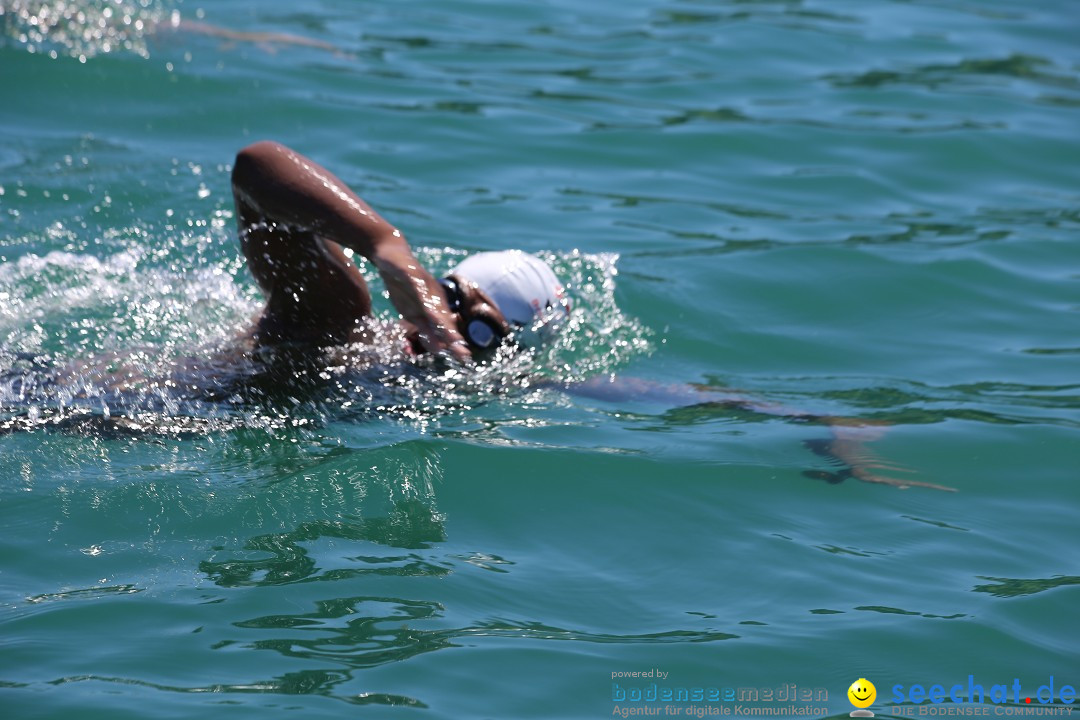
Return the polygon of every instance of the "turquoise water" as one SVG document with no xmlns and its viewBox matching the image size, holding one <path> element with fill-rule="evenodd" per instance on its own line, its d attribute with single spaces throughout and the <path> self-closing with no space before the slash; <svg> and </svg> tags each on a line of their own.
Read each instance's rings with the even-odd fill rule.
<svg viewBox="0 0 1080 720">
<path fill-rule="evenodd" d="M 43 2 L 0 1 L 0 422 L 0 706 L 10 718 L 364 717 L 423 718 L 610 717 L 618 708 L 663 706 L 617 701 L 619 689 L 789 686 L 827 691 L 815 714 L 847 715 L 847 686 L 862 676 L 878 685 L 877 714 L 893 714 L 891 686 L 967 683 L 1078 686 L 1080 435 L 1080 142 L 1080 18 L 1073 2 L 878 1 L 366 2 Z M 358 371 L 327 384 L 287 383 L 262 402 L 105 392 L 95 372 L 82 370 L 83 398 L 49 392 L 50 374 L 95 358 L 144 371 L 205 358 L 247 324 L 262 302 L 237 250 L 227 174 L 236 150 L 262 137 L 283 141 L 331 168 L 402 229 L 438 271 L 470 251 L 520 247 L 550 259 L 578 299 L 574 325 L 559 345 L 529 364 L 526 376 L 570 382 L 617 376 L 616 393 L 566 393 L 521 377 L 521 364 L 452 380 L 418 374 L 399 387 Z M 957 492 L 859 482 L 822 456 L 831 428 L 790 414 L 857 418 L 881 477 L 949 486 Z M 731 391 L 785 409 L 778 415 L 717 401 Z M 788 704 L 761 700 L 746 706 L 797 716 Z M 707 701 L 672 705 L 682 711 L 726 707 Z M 612 677 L 657 668 L 666 679 Z"/>
</svg>

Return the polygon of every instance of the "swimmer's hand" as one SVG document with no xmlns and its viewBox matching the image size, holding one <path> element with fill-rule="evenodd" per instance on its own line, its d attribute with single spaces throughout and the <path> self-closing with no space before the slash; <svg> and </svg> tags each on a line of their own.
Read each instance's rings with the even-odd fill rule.
<svg viewBox="0 0 1080 720">
<path fill-rule="evenodd" d="M 372 259 L 382 277 L 394 306 L 407 322 L 412 325 L 423 348 L 434 355 L 448 355 L 463 364 L 472 364 L 472 357 L 466 342 L 457 330 L 455 321 L 447 305 L 441 288 L 436 279 L 424 269 L 405 243 L 380 243 Z"/>
<path fill-rule="evenodd" d="M 888 485 L 902 489 L 919 487 L 956 493 L 956 488 L 919 480 L 894 478 L 880 473 L 912 473 L 913 471 L 902 466 L 882 461 L 866 447 L 865 443 L 878 439 L 886 432 L 888 424 L 882 421 L 828 416 L 817 418 L 829 424 L 832 437 L 831 441 L 808 441 L 804 444 L 815 453 L 839 462 L 844 466 L 840 473 L 822 473 L 811 471 L 806 475 L 835 483 L 840 482 L 847 477 L 853 477 L 863 482 Z"/>
</svg>

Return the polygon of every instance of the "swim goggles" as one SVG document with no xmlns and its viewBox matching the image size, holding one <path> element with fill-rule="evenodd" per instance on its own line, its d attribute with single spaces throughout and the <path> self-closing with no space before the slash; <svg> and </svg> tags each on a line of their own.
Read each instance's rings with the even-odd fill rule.
<svg viewBox="0 0 1080 720">
<path fill-rule="evenodd" d="M 490 350 L 497 346 L 502 339 L 508 334 L 505 328 L 499 326 L 490 318 L 476 317 L 468 320 L 464 335 L 467 342 L 472 346 L 480 350 Z M 464 297 L 460 286 L 453 278 L 445 277 L 438 280 L 445 292 L 451 311 L 459 314 L 464 304 Z"/>
</svg>

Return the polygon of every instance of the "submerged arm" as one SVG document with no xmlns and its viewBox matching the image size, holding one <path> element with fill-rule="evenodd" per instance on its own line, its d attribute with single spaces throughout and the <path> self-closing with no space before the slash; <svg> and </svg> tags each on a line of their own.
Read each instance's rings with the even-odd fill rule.
<svg viewBox="0 0 1080 720">
<path fill-rule="evenodd" d="M 236 31 L 203 22 L 180 19 L 179 15 L 175 14 L 173 18 L 165 29 L 180 30 L 215 37 L 234 42 L 248 42 L 253 43 L 271 53 L 275 52 L 275 45 L 289 45 L 314 48 L 327 51 L 336 54 L 341 54 L 340 50 L 335 46 L 325 42 L 289 33 Z"/>
</svg>

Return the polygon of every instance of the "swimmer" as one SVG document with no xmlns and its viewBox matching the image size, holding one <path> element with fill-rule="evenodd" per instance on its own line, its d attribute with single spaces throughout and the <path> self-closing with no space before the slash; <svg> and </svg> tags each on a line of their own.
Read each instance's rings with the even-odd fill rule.
<svg viewBox="0 0 1080 720">
<path fill-rule="evenodd" d="M 357 371 L 391 365 L 393 376 L 445 372 L 447 364 L 465 366 L 506 357 L 524 348 L 538 348 L 564 327 L 572 306 L 556 274 L 543 260 L 519 250 L 474 253 L 438 280 L 420 264 L 402 232 L 371 208 L 335 175 L 312 160 L 280 144 L 266 141 L 246 146 L 237 155 L 231 178 L 241 248 L 250 270 L 265 297 L 265 305 L 252 324 L 234 340 L 198 353 L 159 360 L 156 348 L 136 348 L 55 364 L 33 355 L 17 354 L 11 368 L 0 367 L 0 397 L 14 397 L 29 408 L 27 414 L 0 421 L 0 433 L 46 425 L 85 424 L 93 406 L 139 412 L 149 408 L 179 408 L 185 403 L 256 402 L 303 395 L 327 379 L 327 369 Z M 370 289 L 352 257 L 358 254 L 369 261 L 379 273 L 392 303 L 401 316 L 398 328 L 390 328 L 373 316 Z M 153 419 L 130 423 L 118 417 L 110 423 L 151 429 L 160 424 Z"/>
<path fill-rule="evenodd" d="M 554 271 L 540 259 L 518 250 L 472 254 L 443 278 L 436 278 L 418 261 L 403 233 L 369 206 L 337 177 L 314 161 L 278 143 L 263 140 L 239 151 L 231 176 L 241 248 L 251 272 L 266 297 L 265 306 L 240 341 L 209 356 L 181 358 L 171 363 L 164 377 L 151 377 L 127 366 L 120 354 L 107 354 L 51 372 L 29 357 L 29 370 L 0 374 L 0 385 L 18 385 L 18 397 L 33 396 L 36 385 L 45 399 L 55 393 L 60 408 L 46 418 L 32 413 L 0 423 L 0 434 L 43 426 L 84 425 L 88 428 L 141 431 L 156 424 L 119 417 L 109 420 L 107 400 L 123 406 L 125 397 L 161 398 L 167 408 L 185 399 L 210 402 L 232 401 L 235 396 L 304 395 L 304 379 L 325 377 L 327 350 L 401 343 L 390 355 L 431 357 L 447 363 L 465 365 L 490 360 L 499 349 L 538 348 L 564 328 L 572 307 Z M 812 414 L 768 402 L 734 390 L 690 384 L 667 385 L 628 377 L 606 375 L 573 383 L 529 379 L 531 384 L 608 402 L 654 402 L 705 417 L 746 413 L 827 427 L 832 438 L 804 441 L 804 446 L 833 463 L 834 471 L 806 471 L 808 476 L 834 484 L 852 478 L 869 483 L 948 490 L 953 488 L 916 480 L 898 480 L 879 473 L 906 469 L 878 461 L 864 446 L 884 433 L 888 422 Z M 352 258 L 358 253 L 376 268 L 401 319 L 402 333 L 379 332 L 373 315 L 370 290 Z M 103 401 L 104 420 L 84 408 L 64 406 L 85 394 Z M 185 414 L 168 411 L 165 417 L 169 432 L 186 432 Z M 355 359 L 364 365 L 362 349 Z M 198 414 L 189 423 L 198 428 Z"/>
<path fill-rule="evenodd" d="M 409 354 L 431 353 L 466 363 L 489 357 L 501 344 L 535 347 L 556 332 L 570 313 L 570 304 L 555 273 L 540 259 L 517 250 L 473 254 L 444 278 L 436 279 L 417 260 L 403 233 L 373 210 L 342 181 L 314 161 L 278 143 L 263 140 L 239 151 L 231 177 L 241 246 L 250 270 L 268 300 L 251 333 L 256 346 L 282 344 L 319 346 L 370 343 L 371 294 L 362 275 L 345 250 L 364 256 L 378 270 L 396 310 L 401 314 Z"/>
<path fill-rule="evenodd" d="M 400 231 L 379 215 L 328 170 L 281 144 L 263 141 L 244 148 L 238 155 L 231 178 L 243 251 L 254 276 L 268 299 L 252 333 L 255 345 L 294 344 L 319 346 L 370 341 L 364 320 L 371 315 L 370 293 L 362 276 L 344 252 L 346 247 L 368 259 L 377 268 L 406 327 L 407 352 L 449 355 L 464 364 L 487 357 L 501 344 L 536 347 L 558 332 L 571 307 L 553 270 L 539 259 L 519 251 L 479 253 L 469 257 L 446 277 L 438 280 L 422 267 Z M 806 447 L 836 464 L 836 472 L 810 471 L 807 475 L 836 484 L 852 476 L 864 482 L 952 490 L 943 486 L 914 480 L 898 480 L 878 474 L 880 470 L 905 471 L 882 463 L 865 451 L 864 444 L 885 432 L 885 422 L 810 414 L 716 388 L 657 384 L 633 378 L 605 376 L 579 383 L 546 384 L 567 392 L 603 400 L 650 399 L 717 412 L 745 411 L 829 427 L 832 440 L 806 441 Z"/>
</svg>

